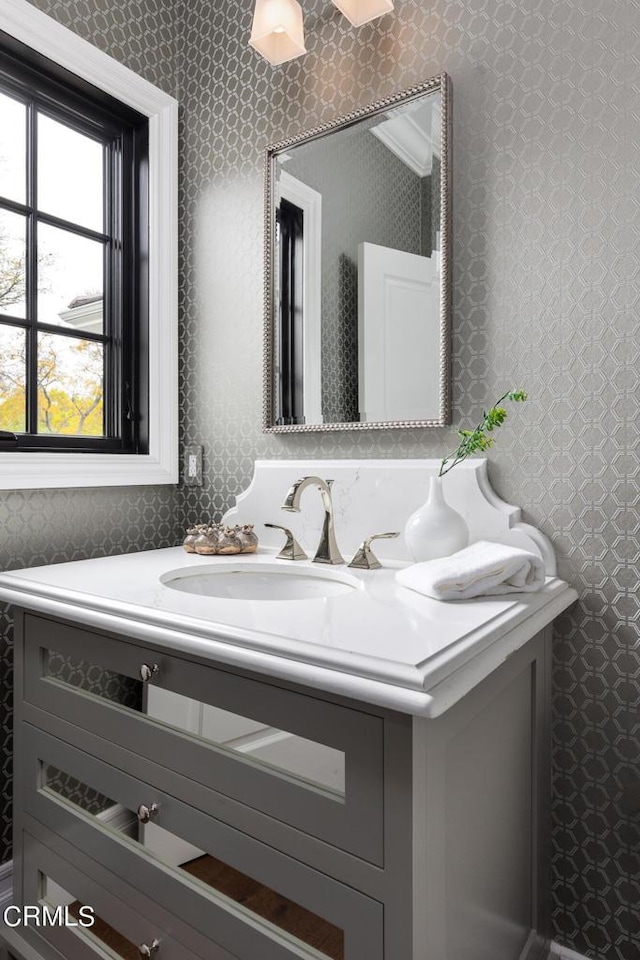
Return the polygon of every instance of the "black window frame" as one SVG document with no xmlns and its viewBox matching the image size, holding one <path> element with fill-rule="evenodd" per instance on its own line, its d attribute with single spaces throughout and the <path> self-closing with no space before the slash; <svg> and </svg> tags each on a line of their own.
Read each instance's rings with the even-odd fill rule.
<svg viewBox="0 0 640 960">
<path fill-rule="evenodd" d="M 294 203 L 282 197 L 276 212 L 276 225 L 280 250 L 279 303 L 279 318 L 277 344 L 278 362 L 278 410 L 277 425 L 305 424 L 304 407 L 304 287 L 303 283 L 304 265 L 304 211 Z"/>
<path fill-rule="evenodd" d="M 0 325 L 27 330 L 27 390 L 26 433 L 0 435 L 1 451 L 148 454 L 149 397 L 148 392 L 148 216 L 149 194 L 148 161 L 148 118 L 0 31 L 0 90 L 27 105 L 27 184 L 26 203 L 18 203 L 0 194 L 0 209 L 27 217 L 26 272 L 27 319 L 0 313 Z M 38 331 L 104 343 L 104 435 L 98 437 L 37 433 L 37 343 Z M 37 322 L 37 229 L 40 222 L 101 242 L 104 248 L 104 326 L 102 335 Z M 37 209 L 37 110 L 104 144 L 105 156 L 104 202 L 105 218 L 101 233 Z"/>
</svg>

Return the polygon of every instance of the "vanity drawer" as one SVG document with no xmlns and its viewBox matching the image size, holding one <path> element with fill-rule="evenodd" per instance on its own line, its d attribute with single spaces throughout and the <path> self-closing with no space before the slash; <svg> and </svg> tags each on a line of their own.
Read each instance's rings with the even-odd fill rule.
<svg viewBox="0 0 640 960">
<path fill-rule="evenodd" d="M 248 960 L 291 960 L 295 957 L 322 960 L 383 960 L 383 906 L 373 899 L 289 857 L 140 780 L 26 723 L 22 737 L 25 777 L 21 785 L 25 812 L 82 851 L 86 850 L 107 869 L 134 880 L 154 902 L 181 917 L 184 922 L 231 953 Z M 160 827 L 179 844 L 192 845 L 189 863 L 176 863 L 173 846 L 154 843 L 152 851 L 147 847 L 148 833 Z M 95 813 L 97 796 L 106 810 Z"/>
<path fill-rule="evenodd" d="M 131 958 L 144 956 L 140 948 L 146 945 L 157 960 L 239 960 L 231 954 L 187 928 L 183 922 L 163 911 L 139 890 L 107 870 L 99 867 L 100 881 L 93 876 L 96 866 L 84 855 L 60 838 L 53 838 L 54 849 L 45 843 L 41 825 L 27 823 L 27 829 L 21 834 L 23 883 L 21 903 L 49 908 L 50 914 L 60 907 L 72 922 L 78 922 L 78 909 L 81 905 L 91 907 L 95 917 L 94 926 L 88 927 L 59 924 L 29 926 L 21 932 L 35 947 L 40 937 L 56 949 L 65 960 L 111 960 L 115 957 Z M 183 942 L 176 939 L 176 933 L 182 933 L 199 948 L 197 953 Z"/>
<path fill-rule="evenodd" d="M 164 766 L 169 765 L 176 773 L 378 866 L 383 866 L 383 720 L 379 717 L 173 655 L 123 639 L 93 633 L 71 625 L 25 613 L 25 701 Z M 180 719 L 161 720 L 146 713 L 147 685 L 140 680 L 143 665 L 157 669 L 149 684 L 210 710 L 208 726 L 199 735 L 180 728 Z M 249 733 L 228 741 L 223 731 L 220 743 L 213 740 L 217 719 L 224 714 L 249 724 Z M 227 732 L 229 724 L 221 723 L 220 729 Z"/>
</svg>

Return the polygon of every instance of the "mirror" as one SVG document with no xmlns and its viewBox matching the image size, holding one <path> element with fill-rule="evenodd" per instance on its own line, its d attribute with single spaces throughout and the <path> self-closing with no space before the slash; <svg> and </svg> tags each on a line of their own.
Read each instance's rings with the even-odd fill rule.
<svg viewBox="0 0 640 960">
<path fill-rule="evenodd" d="M 270 432 L 440 426 L 450 423 L 450 80 L 445 74 L 266 150 L 265 217 L 266 241 L 264 430 Z"/>
</svg>

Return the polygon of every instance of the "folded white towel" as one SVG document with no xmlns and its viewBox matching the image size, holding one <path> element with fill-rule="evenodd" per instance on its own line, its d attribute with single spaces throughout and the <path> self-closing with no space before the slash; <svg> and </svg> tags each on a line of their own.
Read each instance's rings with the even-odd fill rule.
<svg viewBox="0 0 640 960">
<path fill-rule="evenodd" d="M 470 546 L 450 556 L 418 563 L 398 571 L 395 576 L 398 583 L 422 594 L 441 600 L 462 600 L 484 595 L 499 595 L 516 592 L 534 592 L 540 589 L 545 581 L 544 563 L 539 556 L 519 548 L 487 541 L 477 541 Z"/>
</svg>

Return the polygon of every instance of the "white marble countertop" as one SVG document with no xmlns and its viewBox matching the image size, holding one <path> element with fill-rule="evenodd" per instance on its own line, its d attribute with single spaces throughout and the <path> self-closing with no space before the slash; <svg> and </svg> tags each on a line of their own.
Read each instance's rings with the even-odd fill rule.
<svg viewBox="0 0 640 960">
<path fill-rule="evenodd" d="M 193 567 L 221 567 L 240 558 L 191 556 L 178 547 L 105 558 L 64 563 L 0 574 L 0 599 L 37 611 L 139 639 L 183 654 L 239 667 L 420 716 L 433 717 L 440 715 L 575 600 L 576 592 L 558 578 L 548 578 L 541 592 L 444 604 L 397 585 L 393 576 L 400 563 L 388 560 L 380 571 L 347 571 L 361 582 L 361 588 L 333 598 L 274 602 L 218 599 L 178 591 L 160 582 L 168 572 Z M 294 565 L 274 558 L 273 551 L 261 549 L 258 555 L 241 557 L 244 564 L 268 562 L 288 568 Z M 312 566 L 308 560 L 294 566 Z"/>
</svg>

